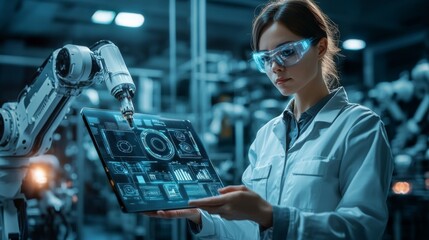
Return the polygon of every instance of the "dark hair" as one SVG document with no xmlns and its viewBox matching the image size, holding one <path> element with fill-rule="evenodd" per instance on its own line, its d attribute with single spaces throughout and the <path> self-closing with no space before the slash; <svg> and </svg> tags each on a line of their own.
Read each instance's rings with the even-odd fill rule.
<svg viewBox="0 0 429 240">
<path fill-rule="evenodd" d="M 260 37 L 265 29 L 275 22 L 279 22 L 283 24 L 296 35 L 306 38 L 313 38 L 313 45 L 315 45 L 323 38 L 327 38 L 328 44 L 327 51 L 322 60 L 322 70 L 323 76 L 327 84 L 330 89 L 335 88 L 339 84 L 339 79 L 334 58 L 340 50 L 337 46 L 338 31 L 335 25 L 321 10 L 312 0 L 282 0 L 281 1 L 269 2 L 254 20 L 252 33 L 253 39 L 253 50 L 258 52 Z"/>
</svg>

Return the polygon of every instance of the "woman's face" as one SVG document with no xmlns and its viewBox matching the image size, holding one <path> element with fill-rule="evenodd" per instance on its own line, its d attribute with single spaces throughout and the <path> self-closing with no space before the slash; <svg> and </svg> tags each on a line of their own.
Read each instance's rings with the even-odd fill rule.
<svg viewBox="0 0 429 240">
<path fill-rule="evenodd" d="M 312 46 L 309 50 L 297 64 L 289 67 L 284 67 L 273 61 L 270 66 L 266 68 L 266 74 L 274 85 L 280 92 L 282 95 L 287 96 L 305 90 L 306 87 L 309 87 L 310 83 L 321 80 L 323 81 L 322 76 L 320 72 L 318 51 L 316 47 Z M 295 42 L 303 39 L 304 38 L 293 33 L 284 25 L 278 22 L 275 22 L 267 28 L 261 35 L 259 43 L 259 51 L 275 49 L 278 46 L 288 42 Z"/>
</svg>

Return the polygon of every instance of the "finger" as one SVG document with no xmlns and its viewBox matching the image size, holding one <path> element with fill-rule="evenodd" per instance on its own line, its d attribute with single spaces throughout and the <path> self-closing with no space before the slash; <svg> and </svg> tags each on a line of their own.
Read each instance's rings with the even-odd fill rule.
<svg viewBox="0 0 429 240">
<path fill-rule="evenodd" d="M 198 214 L 198 210 L 196 209 L 182 209 L 180 210 L 171 210 L 165 211 L 161 210 L 154 212 L 144 212 L 143 214 L 150 217 L 163 218 L 185 218 L 195 216 L 193 215 Z"/>
<path fill-rule="evenodd" d="M 222 188 L 218 190 L 219 192 L 219 193 L 223 194 L 236 191 L 248 191 L 248 188 L 246 186 L 242 185 L 236 185 L 232 186 L 229 186 Z"/>
<path fill-rule="evenodd" d="M 161 210 L 158 210 L 156 213 L 159 215 L 165 215 L 165 211 Z"/>
<path fill-rule="evenodd" d="M 187 209 L 183 210 L 178 210 L 164 211 L 164 216 L 168 217 L 169 218 L 184 218 L 188 217 L 192 215 L 195 215 L 195 213 L 194 209 L 185 210 Z"/>
<path fill-rule="evenodd" d="M 158 211 L 154 212 L 145 212 L 141 214 L 143 214 L 150 217 L 162 218 L 166 218 L 164 211 Z"/>
<path fill-rule="evenodd" d="M 214 197 L 204 198 L 200 199 L 192 200 L 188 202 L 189 206 L 195 207 L 206 206 L 217 206 L 225 204 L 225 203 L 227 200 L 225 196 L 216 196 Z"/>
</svg>

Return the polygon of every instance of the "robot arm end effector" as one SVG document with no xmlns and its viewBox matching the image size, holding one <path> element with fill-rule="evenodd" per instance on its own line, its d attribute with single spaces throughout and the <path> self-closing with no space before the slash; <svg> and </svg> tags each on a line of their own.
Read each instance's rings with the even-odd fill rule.
<svg viewBox="0 0 429 240">
<path fill-rule="evenodd" d="M 91 48 L 94 52 L 99 58 L 100 65 L 102 69 L 103 78 L 106 85 L 111 94 L 119 101 L 121 105 L 120 109 L 122 114 L 132 128 L 133 126 L 133 121 L 134 107 L 132 101 L 132 99 L 134 96 L 136 88 L 129 72 L 127 68 L 120 52 L 117 46 L 112 43 L 108 41 L 101 41 L 95 44 L 95 47 Z"/>
<path fill-rule="evenodd" d="M 132 129 L 133 125 L 134 127 L 133 121 L 134 107 L 132 101 L 132 97 L 134 96 L 135 88 L 133 84 L 134 89 L 128 85 L 124 85 L 126 86 L 121 86 L 119 91 L 118 92 L 115 96 L 120 102 L 121 106 L 120 109 L 123 116 L 126 120 Z"/>
</svg>

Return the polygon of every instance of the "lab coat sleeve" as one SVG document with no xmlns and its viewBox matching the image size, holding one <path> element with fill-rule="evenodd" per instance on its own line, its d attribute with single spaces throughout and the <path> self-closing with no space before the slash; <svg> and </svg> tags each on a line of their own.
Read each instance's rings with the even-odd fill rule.
<svg viewBox="0 0 429 240">
<path fill-rule="evenodd" d="M 234 220 L 232 221 L 223 219 L 219 215 L 215 215 L 207 213 L 206 211 L 200 210 L 201 213 L 202 225 L 201 231 L 195 234 L 198 239 L 248 239 L 250 240 L 255 239 L 259 239 L 259 230 L 258 226 L 255 222 L 244 220 Z"/>
<path fill-rule="evenodd" d="M 201 218 L 202 222 L 200 231 L 198 232 L 195 227 L 191 227 L 192 232 L 200 239 L 250 239 L 259 239 L 260 234 L 259 229 L 259 225 L 252 221 L 242 220 L 226 220 L 217 215 L 210 214 L 205 211 L 200 210 L 201 214 Z M 251 188 L 250 183 L 250 176 L 252 172 L 253 166 L 255 160 L 255 156 L 254 145 L 252 145 L 249 151 L 249 158 L 252 158 L 251 163 L 244 173 L 242 178 L 244 183 L 247 187 Z"/>
<path fill-rule="evenodd" d="M 359 117 L 349 130 L 343 145 L 344 149 L 339 171 L 339 190 L 342 198 L 335 211 L 316 213 L 304 212 L 296 208 L 274 206 L 273 211 L 273 239 L 381 239 L 388 217 L 388 211 L 386 202 L 393 170 L 392 156 L 384 127 L 378 116 L 370 113 Z"/>
</svg>

